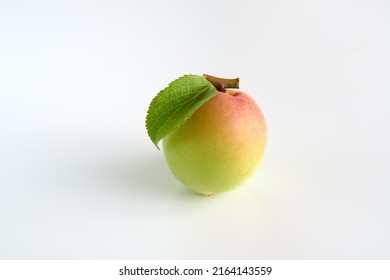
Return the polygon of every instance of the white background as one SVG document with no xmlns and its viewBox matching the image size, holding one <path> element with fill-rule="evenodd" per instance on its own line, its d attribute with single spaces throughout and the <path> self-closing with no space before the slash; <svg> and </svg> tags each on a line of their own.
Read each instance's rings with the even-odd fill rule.
<svg viewBox="0 0 390 280">
<path fill-rule="evenodd" d="M 386 1 L 198 1 L 16 1 L 0 0 L 0 259 L 390 259 L 390 147 L 390 78 L 390 3 Z M 266 117 L 269 135 L 266 153 L 260 170 L 244 185 L 235 191 L 210 197 L 196 195 L 178 183 L 166 166 L 162 152 L 157 150 L 148 138 L 144 124 L 147 108 L 152 98 L 173 79 L 188 73 L 241 78 L 241 88 L 257 101 Z"/>
</svg>

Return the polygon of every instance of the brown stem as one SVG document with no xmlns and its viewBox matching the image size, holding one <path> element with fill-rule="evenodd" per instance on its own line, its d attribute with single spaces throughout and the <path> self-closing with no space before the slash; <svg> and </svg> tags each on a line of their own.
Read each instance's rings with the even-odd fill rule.
<svg viewBox="0 0 390 280">
<path fill-rule="evenodd" d="M 211 84 L 213 84 L 218 91 L 225 92 L 227 88 L 239 88 L 239 78 L 231 79 L 222 78 L 209 75 L 205 74 L 203 74 L 203 77 L 208 80 Z"/>
</svg>

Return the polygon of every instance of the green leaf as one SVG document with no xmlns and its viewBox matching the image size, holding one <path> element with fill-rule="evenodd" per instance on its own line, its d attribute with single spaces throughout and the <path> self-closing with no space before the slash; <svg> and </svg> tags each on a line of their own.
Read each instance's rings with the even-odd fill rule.
<svg viewBox="0 0 390 280">
<path fill-rule="evenodd" d="M 158 142 L 171 133 L 184 123 L 193 113 L 218 92 L 214 86 L 202 76 L 192 75 L 185 75 L 170 83 L 168 87 L 159 92 L 157 96 L 152 100 L 147 113 L 146 122 L 146 126 L 149 137 L 158 149 Z"/>
</svg>

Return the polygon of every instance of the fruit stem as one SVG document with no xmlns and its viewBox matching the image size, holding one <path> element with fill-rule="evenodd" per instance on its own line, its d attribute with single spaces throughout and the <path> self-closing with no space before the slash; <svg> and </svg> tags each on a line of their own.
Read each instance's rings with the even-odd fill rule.
<svg viewBox="0 0 390 280">
<path fill-rule="evenodd" d="M 213 84 L 218 91 L 225 92 L 227 88 L 239 88 L 239 78 L 231 79 L 217 77 L 205 74 L 203 74 L 203 77 L 207 80 L 212 84 Z"/>
</svg>

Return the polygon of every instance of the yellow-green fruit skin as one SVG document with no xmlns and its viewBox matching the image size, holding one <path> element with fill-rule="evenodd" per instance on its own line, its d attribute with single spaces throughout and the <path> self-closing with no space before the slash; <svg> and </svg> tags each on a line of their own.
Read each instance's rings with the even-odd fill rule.
<svg viewBox="0 0 390 280">
<path fill-rule="evenodd" d="M 172 133 L 163 139 L 163 150 L 169 168 L 178 180 L 195 192 L 207 195 L 228 191 L 237 187 L 253 174 L 261 162 L 266 145 L 267 131 L 263 114 L 254 100 L 248 94 L 238 91 L 227 93 L 219 92 L 201 107 L 181 126 Z"/>
</svg>

